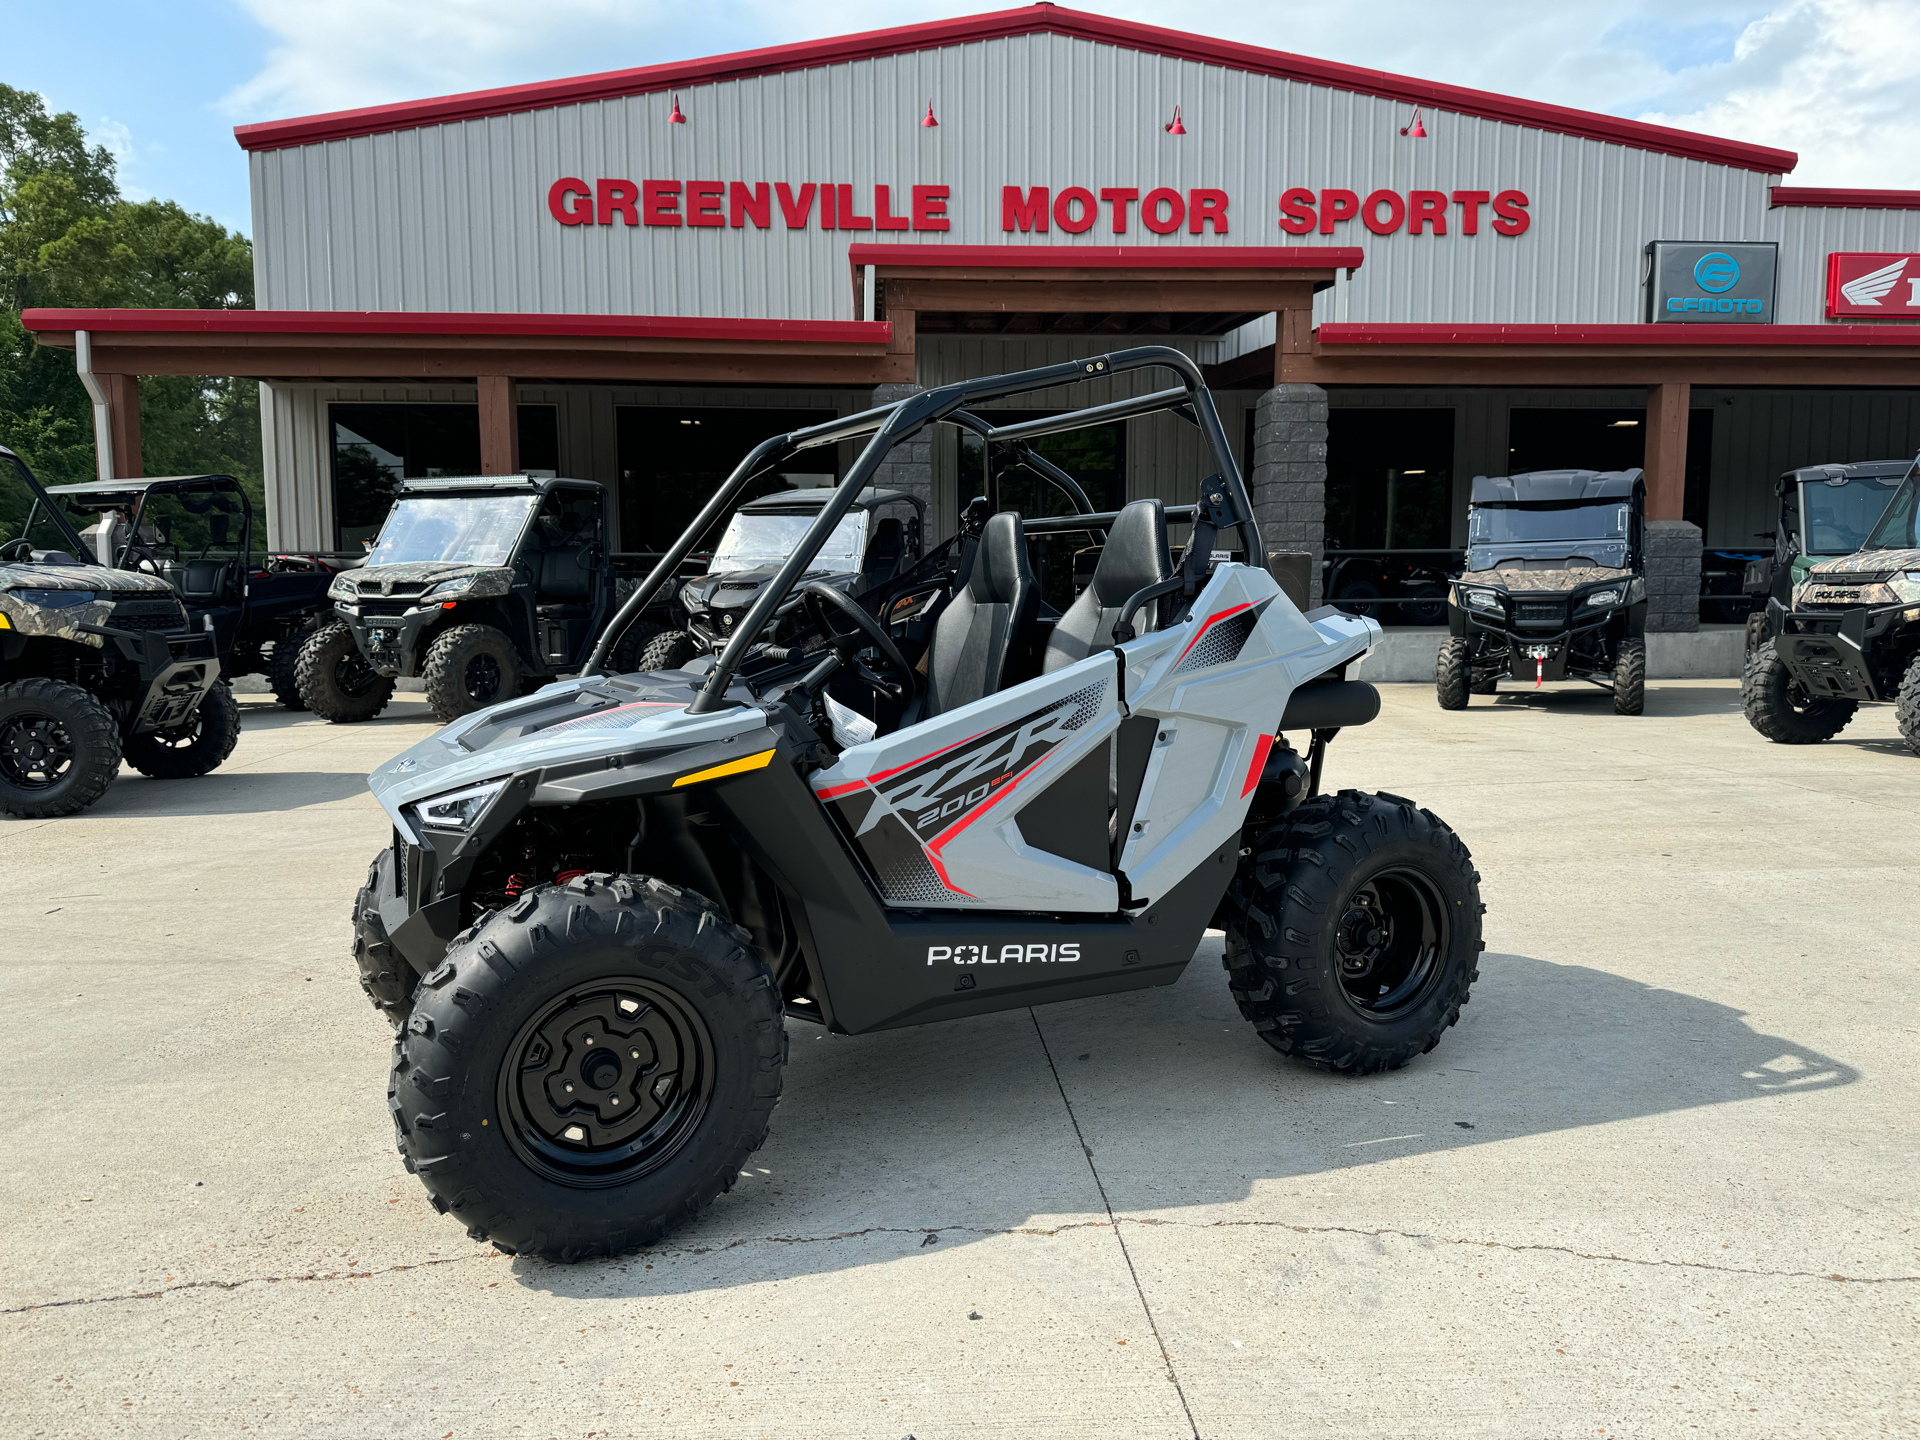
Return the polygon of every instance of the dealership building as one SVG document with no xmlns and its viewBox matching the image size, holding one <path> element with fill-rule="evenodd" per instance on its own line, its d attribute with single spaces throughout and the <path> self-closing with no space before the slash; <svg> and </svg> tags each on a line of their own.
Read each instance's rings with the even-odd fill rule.
<svg viewBox="0 0 1921 1441">
<path fill-rule="evenodd" d="M 1206 368 L 1272 548 L 1312 553 L 1338 596 L 1338 566 L 1378 588 L 1463 546 L 1471 477 L 1550 467 L 1647 468 L 1654 629 L 1693 629 L 1704 553 L 1752 551 L 1774 527 L 1773 479 L 1790 466 L 1914 454 L 1921 203 L 1914 191 L 1795 188 L 1793 153 L 1097 16 L 1044 5 L 692 61 L 240 127 L 252 184 L 256 311 L 27 311 L 40 343 L 70 349 L 95 390 L 102 473 L 140 474 L 137 377 L 173 373 L 256 378 L 261 385 L 269 530 L 277 548 L 355 551 L 377 525 L 397 476 L 546 470 L 608 484 L 617 549 L 661 550 L 741 453 L 763 436 L 954 380 L 1162 342 Z M 1196 434 L 1167 414 L 1118 422 L 1058 453 L 1100 502 L 1191 501 L 1204 459 Z M 940 535 L 983 483 L 979 442 L 944 425 L 895 454 L 886 481 L 927 496 Z M 1026 414 L 1127 396 L 1153 382 L 1128 375 L 1007 403 Z M 784 481 L 805 486 L 852 462 L 845 448 Z"/>
</svg>

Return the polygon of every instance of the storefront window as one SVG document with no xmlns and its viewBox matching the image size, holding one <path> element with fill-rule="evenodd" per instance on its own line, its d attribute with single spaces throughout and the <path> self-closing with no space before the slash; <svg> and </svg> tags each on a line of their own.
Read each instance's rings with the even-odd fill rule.
<svg viewBox="0 0 1921 1441">
<path fill-rule="evenodd" d="M 619 472 L 620 550 L 656 554 L 669 548 L 740 461 L 755 446 L 771 436 L 824 423 L 837 418 L 830 410 L 640 407 L 616 408 L 616 455 Z M 831 484 L 838 478 L 837 447 L 828 446 L 801 452 L 777 472 L 756 481 L 740 496 L 740 503 L 785 489 Z M 705 543 L 712 544 L 719 534 L 718 526 Z"/>
<path fill-rule="evenodd" d="M 376 537 L 405 478 L 476 475 L 481 472 L 478 405 L 472 404 L 403 404 L 336 404 L 328 407 L 333 437 L 333 484 L 336 548 L 353 551 Z M 557 410 L 551 405 L 517 406 L 518 440 L 522 470 L 559 471 Z"/>
<path fill-rule="evenodd" d="M 1609 471 L 1645 466 L 1646 410 L 1581 407 L 1519 407 L 1509 410 L 1509 447 L 1506 474 L 1521 474 L 1539 470 L 1574 469 Z M 1686 457 L 1683 518 L 1706 531 L 1708 522 L 1708 484 L 1715 412 L 1708 408 L 1691 409 Z"/>
<path fill-rule="evenodd" d="M 1341 407 L 1329 412 L 1326 499 L 1326 546 L 1329 551 L 1394 551 L 1446 549 L 1451 535 L 1454 411 L 1445 407 L 1405 408 Z"/>
</svg>

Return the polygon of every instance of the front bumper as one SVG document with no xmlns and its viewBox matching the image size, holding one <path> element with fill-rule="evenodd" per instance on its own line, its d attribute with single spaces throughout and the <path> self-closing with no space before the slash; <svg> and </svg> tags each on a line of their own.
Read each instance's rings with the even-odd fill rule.
<svg viewBox="0 0 1921 1441">
<path fill-rule="evenodd" d="M 1526 611 L 1522 611 L 1515 600 L 1510 597 L 1502 615 L 1455 606 L 1463 621 L 1461 633 L 1480 642 L 1476 647 L 1476 670 L 1493 670 L 1490 641 L 1506 652 L 1504 663 L 1508 673 L 1517 678 L 1556 682 L 1568 678 L 1570 658 L 1579 643 L 1595 638 L 1628 606 L 1595 607 L 1590 615 L 1568 615 L 1566 600 L 1555 599 L 1560 611 L 1559 624 L 1525 625 Z M 1529 597 L 1527 603 L 1538 606 L 1546 603 Z M 1590 669 L 1576 662 L 1577 671 Z"/>
<path fill-rule="evenodd" d="M 1785 611 L 1775 602 L 1770 605 L 1774 649 L 1792 676 L 1811 697 L 1877 701 L 1889 699 L 1877 684 L 1874 667 L 1868 660 L 1868 651 L 1907 619 L 1912 607 L 1901 604 L 1833 610 Z"/>
<path fill-rule="evenodd" d="M 388 677 L 415 677 L 418 673 L 422 635 L 429 621 L 441 614 L 442 604 L 436 602 L 398 615 L 368 616 L 342 605 L 336 607 L 336 614 L 348 627 L 361 654 L 378 674 Z"/>
<path fill-rule="evenodd" d="M 192 717 L 221 674 L 214 636 L 205 633 L 134 630 L 107 626 L 87 627 L 146 677 L 131 715 L 130 734 L 143 734 L 180 727 Z"/>
</svg>

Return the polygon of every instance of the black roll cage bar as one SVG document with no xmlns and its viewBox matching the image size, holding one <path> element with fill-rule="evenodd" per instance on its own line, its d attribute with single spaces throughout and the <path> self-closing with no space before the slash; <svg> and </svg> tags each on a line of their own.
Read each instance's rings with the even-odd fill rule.
<svg viewBox="0 0 1921 1441">
<path fill-rule="evenodd" d="M 85 564 L 84 555 L 86 548 L 77 529 L 63 508 L 54 504 L 45 489 L 23 459 L 9 447 L 0 444 L 0 457 L 10 462 L 23 478 L 33 498 L 27 517 L 23 520 L 20 538 L 27 538 L 36 515 L 43 506 L 54 525 L 72 545 L 75 558 Z"/>
<path fill-rule="evenodd" d="M 149 496 L 156 493 L 163 495 L 187 492 L 201 487 L 215 493 L 236 495 L 240 501 L 241 534 L 237 548 L 243 568 L 252 564 L 253 514 L 249 498 L 237 479 L 224 473 L 207 473 L 201 475 L 147 478 L 89 483 L 78 483 L 55 487 L 47 492 L 49 507 L 54 510 L 53 497 L 71 498 L 76 501 L 88 496 L 105 497 L 119 489 L 135 497 L 127 519 L 128 537 L 114 557 L 112 567 L 124 569 L 135 548 L 140 524 L 145 516 Z"/>
<path fill-rule="evenodd" d="M 699 715 L 719 708 L 746 654 L 862 490 L 867 489 L 890 450 L 930 425 L 948 420 L 990 440 L 1020 444 L 1020 461 L 1079 498 L 1084 526 L 1093 508 L 1077 483 L 1025 446 L 1025 439 L 1167 410 L 1198 426 L 1213 456 L 1220 485 L 1207 487 L 1216 524 L 1237 527 L 1248 556 L 1265 557 L 1262 541 L 1241 473 L 1198 364 L 1183 352 L 1164 346 L 1147 346 L 1022 371 L 962 381 L 909 396 L 899 402 L 764 440 L 747 454 L 609 622 L 582 673 L 598 675 L 616 641 L 677 570 L 698 541 L 755 476 L 797 452 L 865 436 L 868 443 L 796 547 L 750 607 L 689 710 Z M 1150 368 L 1173 370 L 1181 384 L 1153 394 L 999 428 L 993 427 L 966 408 L 978 402 Z"/>
</svg>

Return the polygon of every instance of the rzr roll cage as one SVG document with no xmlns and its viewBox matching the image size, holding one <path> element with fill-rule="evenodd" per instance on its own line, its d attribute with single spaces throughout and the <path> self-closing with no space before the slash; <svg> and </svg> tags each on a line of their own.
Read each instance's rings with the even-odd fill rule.
<svg viewBox="0 0 1921 1441">
<path fill-rule="evenodd" d="M 1080 516 L 1058 518 L 1058 528 L 1104 528 L 1115 513 L 1093 514 L 1083 490 L 1066 474 L 1026 447 L 1026 440 L 1168 410 L 1199 428 L 1212 454 L 1216 470 L 1204 486 L 1176 582 L 1191 599 L 1205 580 L 1217 531 L 1237 527 L 1247 556 L 1264 558 L 1260 534 L 1239 468 L 1197 363 L 1171 347 L 1149 346 L 1017 372 L 962 381 L 910 396 L 894 404 L 767 439 L 750 451 L 607 625 L 582 674 L 597 675 L 620 636 L 676 572 L 702 536 L 754 479 L 798 452 L 864 436 L 871 438 L 773 579 L 760 592 L 689 709 L 698 715 L 720 708 L 740 665 L 861 491 L 868 487 L 891 449 L 933 424 L 949 421 L 990 441 L 1014 443 L 1018 460 L 1064 488 L 1086 508 Z M 1180 385 L 1143 396 L 996 428 L 967 409 L 980 402 L 1152 368 L 1175 371 Z M 993 467 L 988 474 L 990 507 L 996 501 Z M 1130 613 L 1147 596 L 1129 602 Z"/>
</svg>

